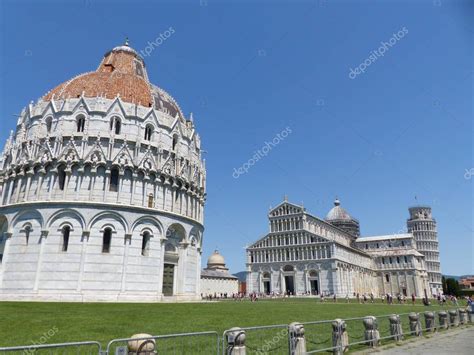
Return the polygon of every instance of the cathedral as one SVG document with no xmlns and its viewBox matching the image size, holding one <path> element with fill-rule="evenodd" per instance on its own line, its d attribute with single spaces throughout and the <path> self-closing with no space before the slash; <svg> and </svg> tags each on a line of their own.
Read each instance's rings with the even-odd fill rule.
<svg viewBox="0 0 474 355">
<path fill-rule="evenodd" d="M 19 115 L 15 133 L 11 133 L 0 159 L 0 300 L 107 301 L 135 301 L 196 300 L 200 298 L 201 251 L 203 239 L 203 210 L 205 201 L 206 170 L 201 155 L 201 141 L 194 124 L 192 115 L 185 116 L 175 99 L 163 89 L 151 83 L 142 57 L 126 43 L 105 53 L 96 70 L 77 75 L 59 85 L 38 100 L 27 105 Z"/>
<path fill-rule="evenodd" d="M 410 218 L 407 223 L 409 233 L 377 236 L 360 236 L 359 221 L 351 216 L 341 205 L 338 198 L 324 220 L 308 213 L 304 207 L 291 203 L 286 199 L 268 213 L 269 233 L 247 248 L 247 291 L 263 294 L 318 295 L 336 295 L 336 297 L 353 297 L 364 294 L 378 296 L 385 294 L 424 297 L 442 293 L 436 227 L 429 207 L 410 207 Z M 421 240 L 430 240 L 427 244 Z"/>
</svg>

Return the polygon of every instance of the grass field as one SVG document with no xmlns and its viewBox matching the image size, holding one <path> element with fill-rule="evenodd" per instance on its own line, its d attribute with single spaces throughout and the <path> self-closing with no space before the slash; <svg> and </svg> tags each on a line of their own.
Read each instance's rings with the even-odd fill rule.
<svg viewBox="0 0 474 355">
<path fill-rule="evenodd" d="M 8 302 L 0 303 L 0 346 L 28 345 L 33 343 L 49 332 L 47 343 L 93 340 L 106 344 L 111 339 L 131 336 L 136 333 L 147 333 L 155 335 L 213 330 L 221 334 L 225 330 L 235 326 L 244 327 L 261 325 L 288 324 L 294 321 L 302 322 L 340 318 L 360 317 L 370 315 L 385 315 L 393 313 L 405 313 L 413 311 L 442 310 L 436 305 L 428 307 L 420 305 L 388 305 L 379 303 L 369 304 L 346 303 L 342 300 L 337 303 L 328 302 L 322 303 L 314 299 L 294 299 L 288 300 L 261 300 L 256 303 L 227 301 L 203 303 L 155 304 L 104 304 L 90 303 L 86 304 L 68 303 L 30 303 Z M 320 329 L 306 327 L 308 336 L 312 333 L 320 339 L 322 334 L 330 334 L 330 324 L 319 325 Z M 363 331 L 362 322 L 358 321 L 358 334 Z"/>
</svg>

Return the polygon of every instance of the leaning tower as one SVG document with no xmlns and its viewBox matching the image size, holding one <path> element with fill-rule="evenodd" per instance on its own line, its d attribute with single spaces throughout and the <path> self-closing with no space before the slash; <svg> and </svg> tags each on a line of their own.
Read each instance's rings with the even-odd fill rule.
<svg viewBox="0 0 474 355">
<path fill-rule="evenodd" d="M 432 218 L 431 208 L 427 206 L 419 206 L 409 208 L 410 217 L 407 221 L 407 230 L 414 235 L 418 251 L 425 256 L 425 263 L 428 274 L 430 289 L 432 294 L 437 294 L 442 292 L 441 272 L 439 254 L 439 246 L 435 219 Z"/>
</svg>

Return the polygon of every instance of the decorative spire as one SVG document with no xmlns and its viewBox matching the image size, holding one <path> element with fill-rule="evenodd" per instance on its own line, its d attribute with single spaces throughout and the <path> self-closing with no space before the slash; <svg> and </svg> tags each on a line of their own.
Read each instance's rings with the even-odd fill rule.
<svg viewBox="0 0 474 355">
<path fill-rule="evenodd" d="M 124 44 L 125 46 L 129 46 L 129 40 L 128 35 L 125 39 L 125 43 Z"/>
<path fill-rule="evenodd" d="M 287 202 L 288 201 L 288 197 L 285 193 L 284 197 L 284 201 Z"/>
</svg>

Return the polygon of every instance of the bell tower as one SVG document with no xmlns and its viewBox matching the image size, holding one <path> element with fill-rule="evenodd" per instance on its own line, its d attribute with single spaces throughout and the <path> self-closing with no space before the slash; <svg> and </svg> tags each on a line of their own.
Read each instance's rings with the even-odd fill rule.
<svg viewBox="0 0 474 355">
<path fill-rule="evenodd" d="M 431 207 L 425 206 L 417 206 L 409 208 L 410 217 L 407 221 L 407 228 L 408 232 L 412 233 L 416 242 L 417 250 L 425 256 L 425 263 L 428 274 L 430 289 L 432 294 L 437 294 L 442 293 L 441 270 L 440 266 L 439 251 L 436 222 L 432 215 Z"/>
</svg>

